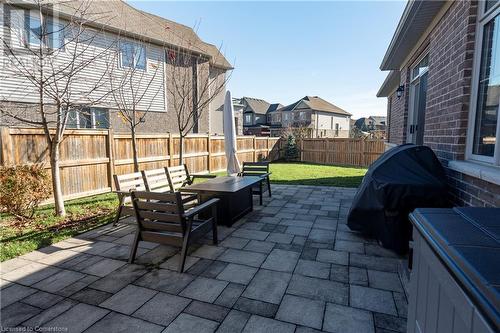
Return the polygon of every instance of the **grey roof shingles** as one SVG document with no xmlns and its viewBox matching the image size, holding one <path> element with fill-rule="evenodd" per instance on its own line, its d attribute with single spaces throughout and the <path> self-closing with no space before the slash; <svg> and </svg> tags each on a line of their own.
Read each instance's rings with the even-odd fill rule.
<svg viewBox="0 0 500 333">
<path fill-rule="evenodd" d="M 131 37 L 137 37 L 154 44 L 169 47 L 176 47 L 196 53 L 205 55 L 209 58 L 212 65 L 225 69 L 232 69 L 231 65 L 214 45 L 206 43 L 200 39 L 196 33 L 191 28 L 156 15 L 139 10 L 133 7 L 122 0 L 109 0 L 105 1 L 97 0 L 92 0 L 85 3 L 85 8 L 82 8 L 83 2 L 76 0 L 72 0 L 61 2 L 54 0 L 49 0 L 45 3 L 53 2 L 57 5 L 56 9 L 62 18 L 66 17 L 72 17 L 84 13 L 88 24 L 102 29 L 108 31 Z"/>
<path fill-rule="evenodd" d="M 329 112 L 347 116 L 351 116 L 352 114 L 329 102 L 317 96 L 305 96 L 305 97 L 291 104 L 280 109 L 282 111 L 289 111 L 294 110 L 296 106 L 302 102 L 308 106 L 312 111 Z"/>
</svg>

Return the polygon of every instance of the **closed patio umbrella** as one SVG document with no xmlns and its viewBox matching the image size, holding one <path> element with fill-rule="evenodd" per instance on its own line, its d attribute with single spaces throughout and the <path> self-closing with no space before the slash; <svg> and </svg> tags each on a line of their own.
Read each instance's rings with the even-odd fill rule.
<svg viewBox="0 0 500 333">
<path fill-rule="evenodd" d="M 236 130 L 234 120 L 234 110 L 230 91 L 226 91 L 223 113 L 223 125 L 225 144 L 225 153 L 227 161 L 227 171 L 228 175 L 235 175 L 241 171 L 239 162 L 236 153 L 237 144 L 236 135 Z"/>
</svg>

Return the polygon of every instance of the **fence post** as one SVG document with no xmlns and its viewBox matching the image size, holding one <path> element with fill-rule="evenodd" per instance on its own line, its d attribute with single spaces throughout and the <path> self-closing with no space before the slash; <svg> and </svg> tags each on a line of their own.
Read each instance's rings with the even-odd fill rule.
<svg viewBox="0 0 500 333">
<path fill-rule="evenodd" d="M 4 166 L 7 166 L 14 163 L 12 159 L 12 139 L 10 133 L 10 131 L 8 127 L 1 127 L 0 130 L 1 152 L 1 160 Z"/>
<path fill-rule="evenodd" d="M 108 183 L 111 190 L 114 190 L 114 184 L 113 180 L 114 170 L 114 156 L 113 152 L 114 142 L 114 133 L 112 129 L 108 129 L 107 142 L 107 154 L 109 159 L 108 166 Z"/>
<path fill-rule="evenodd" d="M 254 134 L 253 139 L 253 162 L 257 162 L 257 158 L 256 145 L 256 137 Z"/>
<path fill-rule="evenodd" d="M 210 133 L 208 133 L 207 138 L 207 148 L 208 152 L 207 165 L 208 171 L 210 174 L 211 170 L 211 137 Z"/>
<path fill-rule="evenodd" d="M 361 164 L 361 166 L 366 166 L 365 155 L 365 140 L 363 139 L 361 139 L 361 153 L 360 151 L 361 156 L 360 160 Z"/>
<path fill-rule="evenodd" d="M 300 140 L 300 161 L 302 162 L 304 160 L 303 157 L 303 151 L 304 147 L 303 143 L 304 139 L 302 137 Z"/>
<path fill-rule="evenodd" d="M 173 136 L 171 132 L 169 134 L 169 143 L 168 141 L 169 147 L 169 151 L 168 149 L 169 157 L 169 165 L 170 167 L 173 166 L 173 155 L 174 157 L 173 150 Z"/>
</svg>

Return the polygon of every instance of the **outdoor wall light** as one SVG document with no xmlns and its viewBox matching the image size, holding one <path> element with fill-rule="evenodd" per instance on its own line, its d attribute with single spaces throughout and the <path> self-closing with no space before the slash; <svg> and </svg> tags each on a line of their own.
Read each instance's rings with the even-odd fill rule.
<svg viewBox="0 0 500 333">
<path fill-rule="evenodd" d="M 405 89 L 405 86 L 404 85 L 400 85 L 397 89 L 396 91 L 398 99 L 402 96 Z"/>
</svg>

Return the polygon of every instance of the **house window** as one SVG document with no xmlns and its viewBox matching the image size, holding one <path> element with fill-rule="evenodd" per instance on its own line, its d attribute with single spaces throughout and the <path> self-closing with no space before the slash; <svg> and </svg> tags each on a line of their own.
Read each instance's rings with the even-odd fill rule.
<svg viewBox="0 0 500 333">
<path fill-rule="evenodd" d="M 245 118 L 244 120 L 245 124 L 250 125 L 252 124 L 252 114 L 250 113 L 246 114 L 245 113 Z"/>
<path fill-rule="evenodd" d="M 306 120 L 306 112 L 302 111 L 300 112 L 299 113 L 299 120 L 304 121 Z"/>
<path fill-rule="evenodd" d="M 45 47 L 52 49 L 60 49 L 64 47 L 64 33 L 65 25 L 56 22 L 51 18 L 46 18 L 44 22 L 44 27 L 42 27 L 42 20 L 38 14 L 25 14 L 24 44 L 27 46 L 38 47 L 42 42 Z"/>
<path fill-rule="evenodd" d="M 146 50 L 144 45 L 128 42 L 123 42 L 120 44 L 121 54 L 121 66 L 126 67 L 144 70 L 146 69 Z"/>
<path fill-rule="evenodd" d="M 499 113 L 500 89 L 500 9 L 498 5 L 485 3 L 486 12 L 482 16 L 479 21 L 479 30 L 476 53 L 477 54 L 475 66 L 471 108 L 473 108 L 471 113 L 472 117 L 470 123 L 468 142 L 468 156 L 473 159 L 500 165 L 500 149 L 499 145 L 500 129 Z"/>
<path fill-rule="evenodd" d="M 338 123 L 335 123 L 335 136 L 337 137 L 339 136 L 339 132 L 340 128 Z"/>
<path fill-rule="evenodd" d="M 99 108 L 84 108 L 77 110 L 71 110 L 68 115 L 67 125 L 66 126 L 67 128 L 86 129 L 105 129 L 109 128 L 109 112 L 107 109 Z"/>
</svg>

